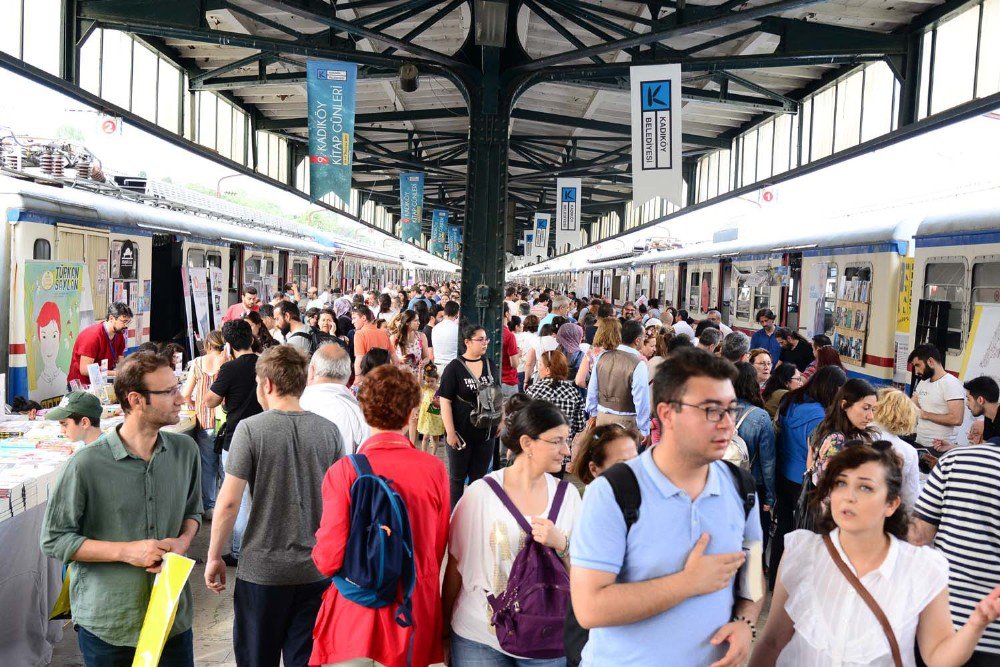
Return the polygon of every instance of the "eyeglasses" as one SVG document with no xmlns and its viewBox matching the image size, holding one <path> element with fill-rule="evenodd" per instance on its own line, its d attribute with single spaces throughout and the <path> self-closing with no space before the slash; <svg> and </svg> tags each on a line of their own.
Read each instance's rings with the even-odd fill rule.
<svg viewBox="0 0 1000 667">
<path fill-rule="evenodd" d="M 731 420 L 735 421 L 740 412 L 740 407 L 723 408 L 716 406 L 704 406 L 689 404 L 679 401 L 671 401 L 675 405 L 691 407 L 704 411 L 708 422 L 717 423 L 721 421 L 725 415 L 729 416 Z"/>
<path fill-rule="evenodd" d="M 794 376 L 788 381 L 791 382 L 795 382 L 802 383 L 806 380 L 801 376 Z"/>
<path fill-rule="evenodd" d="M 488 344 L 490 341 L 490 339 L 485 337 L 476 337 L 478 338 L 474 338 L 470 339 L 470 341 L 479 343 Z"/>
<path fill-rule="evenodd" d="M 543 438 L 536 438 L 540 441 L 552 446 L 561 448 L 564 446 L 569 448 L 571 444 L 571 440 L 568 436 L 564 438 L 560 438 L 555 440 L 551 440 Z"/>
<path fill-rule="evenodd" d="M 769 360 L 764 360 L 766 361 L 761 361 L 753 362 L 754 367 L 755 366 L 762 367 L 770 367 L 774 364 Z"/>
<path fill-rule="evenodd" d="M 116 317 L 115 320 L 116 322 L 125 326 L 127 326 L 131 323 L 132 319 L 133 318 L 127 317 Z"/>
<path fill-rule="evenodd" d="M 182 388 L 181 384 L 176 384 L 172 388 L 163 390 L 156 390 L 140 389 L 134 390 L 138 393 L 146 395 L 156 395 L 175 396 L 180 394 Z"/>
</svg>

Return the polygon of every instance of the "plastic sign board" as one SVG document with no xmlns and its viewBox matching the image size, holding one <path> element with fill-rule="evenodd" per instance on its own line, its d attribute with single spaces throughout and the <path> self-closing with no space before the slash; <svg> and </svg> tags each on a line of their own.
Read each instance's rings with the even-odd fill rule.
<svg viewBox="0 0 1000 667">
<path fill-rule="evenodd" d="M 580 246 L 580 230 L 582 190 L 581 179 L 577 178 L 559 178 L 557 182 L 556 194 L 557 198 L 556 247 L 557 254 L 565 250 L 567 245 L 571 250 Z"/>
<path fill-rule="evenodd" d="M 432 230 L 429 251 L 434 254 L 443 257 L 445 253 L 446 240 L 449 212 L 445 210 L 435 209 L 432 213 Z"/>
<path fill-rule="evenodd" d="M 424 183 L 424 172 L 405 172 L 400 174 L 400 213 L 401 241 L 419 244 L 421 237 L 422 211 Z"/>
<path fill-rule="evenodd" d="M 639 206 L 654 197 L 664 198 L 679 206 L 684 206 L 681 153 L 682 145 L 681 112 L 681 66 L 676 64 L 631 67 L 632 166 L 633 202 Z"/>
<path fill-rule="evenodd" d="M 307 65 L 307 85 L 309 149 L 310 197 L 314 202 L 331 192 L 348 204 L 351 199 L 351 183 L 357 68 L 357 64 L 335 61 L 308 60 Z"/>
<path fill-rule="evenodd" d="M 551 215 L 546 213 L 536 213 L 534 221 L 534 239 L 533 248 L 530 249 L 526 248 L 525 255 L 530 255 L 545 258 L 548 254 L 548 247 L 549 231 L 551 224 Z"/>
</svg>

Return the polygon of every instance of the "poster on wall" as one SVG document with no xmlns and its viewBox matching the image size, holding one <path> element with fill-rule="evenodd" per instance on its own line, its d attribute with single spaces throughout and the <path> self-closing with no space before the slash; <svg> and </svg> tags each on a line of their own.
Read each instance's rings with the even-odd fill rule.
<svg viewBox="0 0 1000 667">
<path fill-rule="evenodd" d="M 108 295 L 109 275 L 108 259 L 97 259 L 96 281 L 95 290 L 99 298 L 106 300 Z"/>
<path fill-rule="evenodd" d="M 194 320 L 196 327 L 197 339 L 204 341 L 211 329 L 209 318 L 210 299 L 208 281 L 208 269 L 199 267 L 188 268 L 191 287 L 191 292 L 194 309 Z"/>
<path fill-rule="evenodd" d="M 88 275 L 85 265 L 79 262 L 38 261 L 29 260 L 25 262 L 24 334 L 29 398 L 40 402 L 64 395 L 71 361 L 73 344 L 81 329 L 81 296 L 88 287 L 86 279 Z"/>
<path fill-rule="evenodd" d="M 221 328 L 222 322 L 222 318 L 225 308 L 223 307 L 224 287 L 223 272 L 221 268 L 212 266 L 208 268 L 212 299 L 213 328 Z M 261 302 L 267 302 L 266 291 L 260 293 Z"/>
<path fill-rule="evenodd" d="M 130 240 L 117 240 L 111 242 L 111 278 L 115 279 L 132 280 L 137 278 L 137 248 L 134 242 Z"/>
<path fill-rule="evenodd" d="M 974 313 L 972 326 L 962 363 L 960 380 L 967 381 L 985 374 L 995 378 L 1000 378 L 1000 304 L 976 304 Z"/>
<path fill-rule="evenodd" d="M 133 314 L 142 312 L 139 306 L 140 302 L 139 285 L 139 280 L 114 280 L 112 284 L 112 301 L 124 303 L 128 305 L 132 310 Z"/>
<path fill-rule="evenodd" d="M 901 261 L 899 295 L 897 314 L 897 321 L 896 332 L 909 334 L 912 305 L 912 293 L 914 266 L 914 258 L 910 257 L 904 257 Z"/>
<path fill-rule="evenodd" d="M 828 263 L 821 262 L 813 265 L 810 277 L 808 296 L 813 305 L 813 319 L 811 325 L 811 329 L 808 333 L 809 337 L 825 333 L 826 329 L 825 314 L 825 293 L 828 270 Z"/>
</svg>

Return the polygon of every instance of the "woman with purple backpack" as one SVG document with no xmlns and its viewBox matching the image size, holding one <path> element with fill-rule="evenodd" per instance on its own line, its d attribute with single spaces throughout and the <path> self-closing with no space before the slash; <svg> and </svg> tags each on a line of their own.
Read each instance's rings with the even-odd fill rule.
<svg viewBox="0 0 1000 667">
<path fill-rule="evenodd" d="M 578 492 L 566 482 L 556 479 L 564 457 L 569 455 L 569 428 L 561 411 L 551 403 L 517 394 L 508 399 L 501 440 L 514 457 L 511 466 L 495 471 L 470 485 L 456 507 L 451 520 L 448 563 L 442 593 L 446 642 L 446 656 L 450 655 L 450 664 L 507 667 L 563 667 L 566 663 L 562 629 L 569 600 L 569 535 L 583 503 Z"/>
</svg>

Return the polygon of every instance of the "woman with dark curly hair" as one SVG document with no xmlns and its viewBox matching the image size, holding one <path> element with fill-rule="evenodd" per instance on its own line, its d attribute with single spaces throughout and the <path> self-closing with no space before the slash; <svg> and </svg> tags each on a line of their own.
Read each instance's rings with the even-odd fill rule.
<svg viewBox="0 0 1000 667">
<path fill-rule="evenodd" d="M 368 373 L 359 391 L 360 406 L 372 433 L 359 449 L 377 476 L 391 480 L 392 487 L 402 498 L 407 510 L 413 540 L 416 584 L 412 599 L 413 625 L 405 628 L 396 623 L 397 605 L 369 609 L 344 598 L 335 585 L 327 589 L 316 621 L 312 654 L 309 664 L 317 665 L 338 663 L 358 658 L 366 658 L 388 667 L 410 664 L 421 667 L 443 661 L 441 599 L 439 590 L 440 568 L 448 537 L 450 506 L 447 474 L 441 461 L 431 454 L 417 450 L 404 434 L 420 403 L 420 390 L 412 373 L 387 364 L 375 368 Z M 322 487 L 323 513 L 312 554 L 314 563 L 323 574 L 331 576 L 342 568 L 351 522 L 351 486 L 358 477 L 352 462 L 344 457 L 328 469 Z M 412 652 L 408 661 L 411 640 Z"/>
<path fill-rule="evenodd" d="M 956 632 L 949 610 L 948 564 L 941 551 L 906 543 L 908 516 L 900 501 L 902 472 L 890 442 L 878 441 L 872 444 L 856 440 L 830 459 L 811 502 L 822 513 L 818 525 L 819 534 L 800 529 L 785 536 L 785 552 L 779 570 L 766 628 L 752 656 L 749 667 L 794 666 L 888 667 L 917 665 L 913 647 L 918 646 L 924 664 L 936 667 L 960 667 L 970 658 L 987 625 L 1000 617 L 1000 586 L 978 604 L 967 623 Z M 843 571 L 851 572 L 888 620 L 894 646 L 884 628 Z"/>
<path fill-rule="evenodd" d="M 259 312 L 254 311 L 250 311 L 243 318 L 250 326 L 253 333 L 253 343 L 252 348 L 255 353 L 259 354 L 269 348 L 279 344 L 270 333 L 264 324 L 263 319 Z"/>
</svg>

